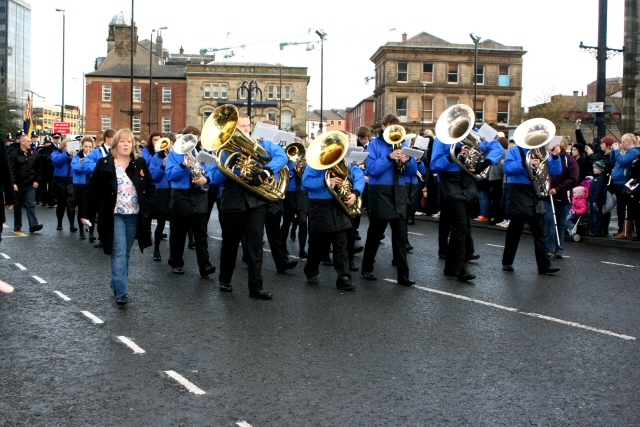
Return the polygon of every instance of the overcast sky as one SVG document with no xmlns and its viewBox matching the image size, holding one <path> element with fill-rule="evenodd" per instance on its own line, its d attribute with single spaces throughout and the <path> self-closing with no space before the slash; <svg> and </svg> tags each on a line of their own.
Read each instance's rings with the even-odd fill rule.
<svg viewBox="0 0 640 427">
<path fill-rule="evenodd" d="M 575 90 L 586 92 L 586 85 L 596 79 L 596 60 L 588 53 L 577 48 L 581 41 L 590 46 L 597 45 L 598 21 L 598 0 L 538 0 L 534 2 L 495 0 L 459 0 L 455 1 L 409 0 L 402 2 L 352 2 L 329 0 L 323 2 L 277 1 L 220 2 L 196 0 L 169 2 L 153 0 L 135 0 L 134 18 L 138 27 L 140 40 L 150 37 L 152 29 L 167 26 L 168 30 L 163 31 L 164 47 L 175 54 L 182 45 L 187 53 L 196 53 L 202 48 L 233 48 L 235 57 L 223 59 L 229 51 L 217 51 L 216 61 L 281 63 L 290 66 L 307 66 L 310 78 L 307 101 L 317 110 L 320 106 L 320 48 L 315 30 L 322 29 L 327 33 L 324 44 L 324 109 L 352 107 L 374 92 L 374 80 L 366 86 L 365 77 L 374 75 L 374 65 L 369 59 L 379 47 L 389 41 L 400 41 L 405 31 L 409 38 L 423 31 L 452 43 L 471 43 L 470 33 L 510 46 L 524 47 L 523 106 L 536 105 L 552 94 L 570 94 Z M 121 10 L 130 17 L 132 0 L 91 1 L 85 0 L 32 0 L 32 43 L 31 90 L 45 97 L 47 104 L 59 104 L 61 100 L 62 56 L 62 13 L 56 12 L 56 8 L 66 9 L 65 104 L 81 105 L 83 74 L 93 71 L 95 58 L 106 55 L 108 27 L 111 18 Z M 623 43 L 624 13 L 622 0 L 610 0 L 609 4 L 607 46 L 620 49 Z M 607 61 L 607 77 L 622 76 L 622 54 Z M 315 48 L 307 52 L 306 45 L 292 45 L 279 50 L 279 42 L 313 42 Z M 386 4 L 385 8 L 375 9 L 374 5 Z"/>
</svg>

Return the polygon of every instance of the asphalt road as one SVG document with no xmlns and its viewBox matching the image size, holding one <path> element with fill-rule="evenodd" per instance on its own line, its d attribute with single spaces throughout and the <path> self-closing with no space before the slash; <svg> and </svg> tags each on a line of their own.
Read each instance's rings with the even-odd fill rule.
<svg viewBox="0 0 640 427">
<path fill-rule="evenodd" d="M 450 426 L 581 426 L 640 426 L 639 289 L 640 257 L 636 251 L 568 241 L 564 259 L 552 261 L 563 270 L 555 276 L 538 276 L 530 236 L 523 236 L 512 273 L 500 270 L 504 231 L 472 229 L 479 259 L 470 269 L 479 277 L 470 285 L 442 276 L 443 262 L 437 258 L 437 223 L 419 220 L 409 231 L 414 250 L 409 256 L 411 275 L 418 283 L 413 288 L 399 287 L 391 260 L 390 230 L 379 249 L 375 271 L 379 280 L 370 283 L 355 275 L 356 292 L 338 292 L 332 267 L 322 266 L 319 286 L 307 285 L 301 266 L 280 275 L 267 251 L 263 271 L 266 289 L 274 293 L 272 302 L 249 299 L 245 266 L 239 261 L 233 280 L 234 293 L 219 293 L 217 273 L 208 279 L 199 278 L 194 251 L 186 251 L 186 275 L 174 276 L 166 263 L 168 244 L 162 243 L 163 263 L 152 262 L 152 250 L 142 254 L 133 246 L 130 277 L 130 303 L 124 310 L 116 307 L 109 286 L 109 258 L 68 230 L 56 231 L 54 210 L 38 209 L 38 218 L 46 225 L 41 234 L 18 236 L 5 227 L 0 248 L 0 277 L 17 288 L 13 295 L 0 294 L 0 425 L 5 426 Z M 210 251 L 214 265 L 219 266 L 220 232 L 216 217 L 210 221 Z M 297 254 L 297 242 L 287 241 L 292 254 Z M 359 231 L 366 237 L 366 215 Z"/>
</svg>

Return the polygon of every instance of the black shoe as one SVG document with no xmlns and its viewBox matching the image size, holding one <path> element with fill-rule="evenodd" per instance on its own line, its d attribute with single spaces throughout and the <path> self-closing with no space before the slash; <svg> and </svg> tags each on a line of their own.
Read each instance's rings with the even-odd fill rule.
<svg viewBox="0 0 640 427">
<path fill-rule="evenodd" d="M 71 227 L 70 230 L 70 232 L 77 232 L 78 230 L 78 228 L 76 227 Z"/>
<path fill-rule="evenodd" d="M 364 248 L 363 246 L 356 246 L 355 248 L 354 246 L 354 250 L 353 253 L 356 254 L 361 252 L 365 249 Z"/>
<path fill-rule="evenodd" d="M 63 229 L 62 225 L 58 224 L 60 225 L 57 225 L 56 230 L 58 231 L 62 231 Z"/>
<path fill-rule="evenodd" d="M 156 261 L 161 261 L 161 253 L 156 251 L 157 252 L 154 252 L 153 256 L 153 260 Z"/>
<path fill-rule="evenodd" d="M 352 262 L 350 262 L 349 265 L 349 270 L 355 272 L 356 272 L 360 269 Z"/>
<path fill-rule="evenodd" d="M 553 257 L 555 259 L 563 259 L 563 255 L 560 253 L 555 253 Z"/>
<path fill-rule="evenodd" d="M 233 290 L 231 285 L 227 283 L 220 283 L 219 288 L 220 291 L 223 292 L 232 292 Z"/>
<path fill-rule="evenodd" d="M 308 255 L 306 252 L 300 252 L 299 254 L 299 258 L 302 259 L 306 259 Z"/>
<path fill-rule="evenodd" d="M 264 290 L 261 290 L 255 293 L 251 293 L 250 296 L 252 298 L 264 300 L 271 300 L 272 298 L 272 293 Z"/>
<path fill-rule="evenodd" d="M 191 249 L 195 249 L 196 245 L 195 242 L 191 242 L 188 244 L 188 248 Z"/>
<path fill-rule="evenodd" d="M 411 244 L 407 244 L 406 249 L 407 252 L 409 252 L 413 250 L 413 246 Z"/>
<path fill-rule="evenodd" d="M 514 271 L 514 269 L 513 265 L 503 265 L 502 268 L 505 271 Z"/>
<path fill-rule="evenodd" d="M 99 248 L 103 247 L 103 242 L 100 240 L 98 240 L 96 244 L 94 246 L 95 248 Z"/>
<path fill-rule="evenodd" d="M 444 271 L 444 275 L 446 276 L 453 277 L 457 277 L 458 275 L 458 271 L 454 271 L 445 269 Z"/>
<path fill-rule="evenodd" d="M 556 273 L 561 270 L 560 269 L 560 268 L 555 267 L 551 267 L 546 270 L 540 270 L 539 269 L 538 274 L 549 275 Z"/>
<path fill-rule="evenodd" d="M 413 286 L 416 282 L 408 277 L 401 277 L 403 278 L 399 278 L 397 282 L 399 285 L 408 286 Z"/>
<path fill-rule="evenodd" d="M 307 284 L 317 285 L 319 283 L 318 278 L 317 276 L 307 276 Z"/>
<path fill-rule="evenodd" d="M 366 272 L 362 270 L 361 271 L 361 275 L 364 279 L 369 280 L 377 280 L 377 277 L 371 272 Z"/>
<path fill-rule="evenodd" d="M 458 275 L 458 276 L 457 280 L 461 282 L 467 282 L 472 280 L 476 278 L 476 275 L 468 272 L 460 272 Z"/>
<path fill-rule="evenodd" d="M 362 237 L 358 234 L 357 233 L 354 239 L 358 241 L 362 239 Z"/>
<path fill-rule="evenodd" d="M 19 232 L 21 229 L 21 227 L 14 227 L 13 231 L 15 232 Z"/>
<path fill-rule="evenodd" d="M 204 278 L 204 277 L 208 277 L 211 274 L 215 273 L 216 269 L 214 266 L 209 265 L 203 269 L 200 269 L 200 276 Z"/>
<path fill-rule="evenodd" d="M 476 260 L 480 258 L 480 255 L 478 254 L 474 254 L 476 255 L 472 255 L 469 257 L 465 258 L 466 261 L 472 261 Z"/>
<path fill-rule="evenodd" d="M 332 261 L 331 257 L 328 256 L 322 259 L 322 264 L 326 265 L 331 266 L 333 265 L 333 261 Z"/>
<path fill-rule="evenodd" d="M 33 226 L 29 228 L 30 233 L 35 233 L 33 232 L 39 231 L 43 228 L 43 224 L 39 224 L 34 226 Z"/>
<path fill-rule="evenodd" d="M 184 270 L 183 267 L 175 267 L 174 269 L 173 267 L 172 273 L 177 274 L 184 274 Z"/>
<path fill-rule="evenodd" d="M 298 261 L 293 260 L 289 260 L 284 266 L 277 269 L 278 274 L 279 273 L 283 273 L 287 270 L 295 268 L 298 264 Z"/>
<path fill-rule="evenodd" d="M 166 233 L 162 233 L 162 237 L 163 241 L 165 239 L 167 239 L 168 235 Z"/>
<path fill-rule="evenodd" d="M 90 243 L 93 243 L 96 239 L 94 235 L 90 234 L 89 237 L 89 239 L 88 239 Z"/>
<path fill-rule="evenodd" d="M 342 276 L 337 279 L 336 284 L 337 289 L 345 291 L 354 291 L 355 287 L 352 282 L 350 277 L 346 276 Z"/>
<path fill-rule="evenodd" d="M 124 295 L 126 296 L 118 297 L 116 299 L 116 304 L 119 306 L 125 306 L 128 302 L 128 296 Z"/>
<path fill-rule="evenodd" d="M 86 240 L 86 236 L 83 230 L 81 228 L 79 236 L 80 240 Z"/>
</svg>

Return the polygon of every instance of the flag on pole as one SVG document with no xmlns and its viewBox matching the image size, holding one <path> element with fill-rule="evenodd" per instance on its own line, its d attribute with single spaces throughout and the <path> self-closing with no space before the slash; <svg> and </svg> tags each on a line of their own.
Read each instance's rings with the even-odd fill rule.
<svg viewBox="0 0 640 427">
<path fill-rule="evenodd" d="M 24 117 L 23 130 L 26 133 L 30 138 L 33 130 L 32 116 L 31 118 L 32 109 L 32 105 L 30 95 L 28 95 L 27 100 L 27 104 L 25 108 Z"/>
</svg>

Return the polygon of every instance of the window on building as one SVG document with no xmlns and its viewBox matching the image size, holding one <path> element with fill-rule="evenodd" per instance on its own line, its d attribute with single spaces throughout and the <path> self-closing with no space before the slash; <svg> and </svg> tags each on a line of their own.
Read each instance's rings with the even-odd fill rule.
<svg viewBox="0 0 640 427">
<path fill-rule="evenodd" d="M 162 102 L 164 103 L 168 103 L 172 102 L 172 88 L 170 87 L 163 87 L 162 90 Z"/>
<path fill-rule="evenodd" d="M 397 98 L 396 101 L 396 114 L 401 122 L 405 122 L 407 121 L 408 99 L 409 98 Z"/>
<path fill-rule="evenodd" d="M 142 102 L 141 87 L 139 86 L 134 86 L 133 89 L 133 102 Z"/>
<path fill-rule="evenodd" d="M 459 104 L 459 98 L 447 98 L 447 108 L 451 107 L 455 105 Z"/>
<path fill-rule="evenodd" d="M 425 123 L 432 123 L 433 121 L 433 98 L 423 98 L 422 103 L 421 119 L 423 118 Z"/>
<path fill-rule="evenodd" d="M 103 85 L 102 88 L 102 101 L 109 102 L 111 101 L 111 85 Z"/>
<path fill-rule="evenodd" d="M 285 86 L 284 91 L 285 89 L 284 99 L 289 101 L 290 100 L 292 99 L 292 90 L 291 86 Z"/>
<path fill-rule="evenodd" d="M 239 99 L 246 99 L 248 91 L 247 90 L 245 87 L 241 87 L 239 91 Z M 252 99 L 253 101 L 256 97 L 256 90 L 254 87 L 252 90 Z"/>
<path fill-rule="evenodd" d="M 502 101 L 498 100 L 498 108 L 497 119 L 498 123 L 502 125 L 506 125 L 509 124 L 509 101 L 506 100 Z"/>
<path fill-rule="evenodd" d="M 277 113 L 275 112 L 267 112 L 267 120 L 269 120 L 275 123 L 277 123 Z"/>
<path fill-rule="evenodd" d="M 426 62 L 422 64 L 422 82 L 425 83 L 433 83 L 433 64 L 429 62 Z"/>
<path fill-rule="evenodd" d="M 408 82 L 408 63 L 406 62 L 398 62 L 397 67 L 398 67 L 397 76 L 397 81 L 400 82 Z"/>
<path fill-rule="evenodd" d="M 448 66 L 448 83 L 458 83 L 459 71 L 459 64 L 455 63 L 450 63 Z"/>
<path fill-rule="evenodd" d="M 213 95 L 212 95 L 214 99 L 218 99 L 220 95 L 219 86 L 220 85 L 213 85 Z"/>
<path fill-rule="evenodd" d="M 134 116 L 133 119 L 133 127 L 132 129 L 133 133 L 140 133 L 141 131 L 141 120 L 140 116 Z"/>
<path fill-rule="evenodd" d="M 281 129 L 285 129 L 292 124 L 292 116 L 290 112 L 282 112 L 281 121 L 280 125 Z"/>
<path fill-rule="evenodd" d="M 477 100 L 476 103 L 475 115 L 475 119 L 476 123 L 484 123 L 484 100 Z"/>
<path fill-rule="evenodd" d="M 268 86 L 267 97 L 268 100 L 274 100 L 275 98 L 275 86 Z"/>
<path fill-rule="evenodd" d="M 508 66 L 499 66 L 499 71 L 498 86 L 510 86 L 510 67 Z"/>
<path fill-rule="evenodd" d="M 341 125 L 341 121 L 339 119 L 338 124 L 339 125 Z"/>
<path fill-rule="evenodd" d="M 204 87 L 204 93 L 203 97 L 206 98 L 211 98 L 211 85 L 209 84 L 205 84 Z"/>
<path fill-rule="evenodd" d="M 111 116 L 109 115 L 103 115 L 101 121 L 101 131 L 106 131 L 106 130 L 111 128 Z"/>
<path fill-rule="evenodd" d="M 170 117 L 162 117 L 162 132 L 166 133 L 171 132 L 172 128 L 172 118 Z"/>
<path fill-rule="evenodd" d="M 220 98 L 218 99 L 227 99 L 228 95 L 228 89 L 226 85 L 221 85 L 220 88 Z"/>
<path fill-rule="evenodd" d="M 334 121 L 332 119 L 331 121 L 331 125 L 334 125 Z"/>
<path fill-rule="evenodd" d="M 477 85 L 483 85 L 484 83 L 484 66 L 480 65 L 479 65 L 476 70 L 476 81 Z"/>
</svg>

